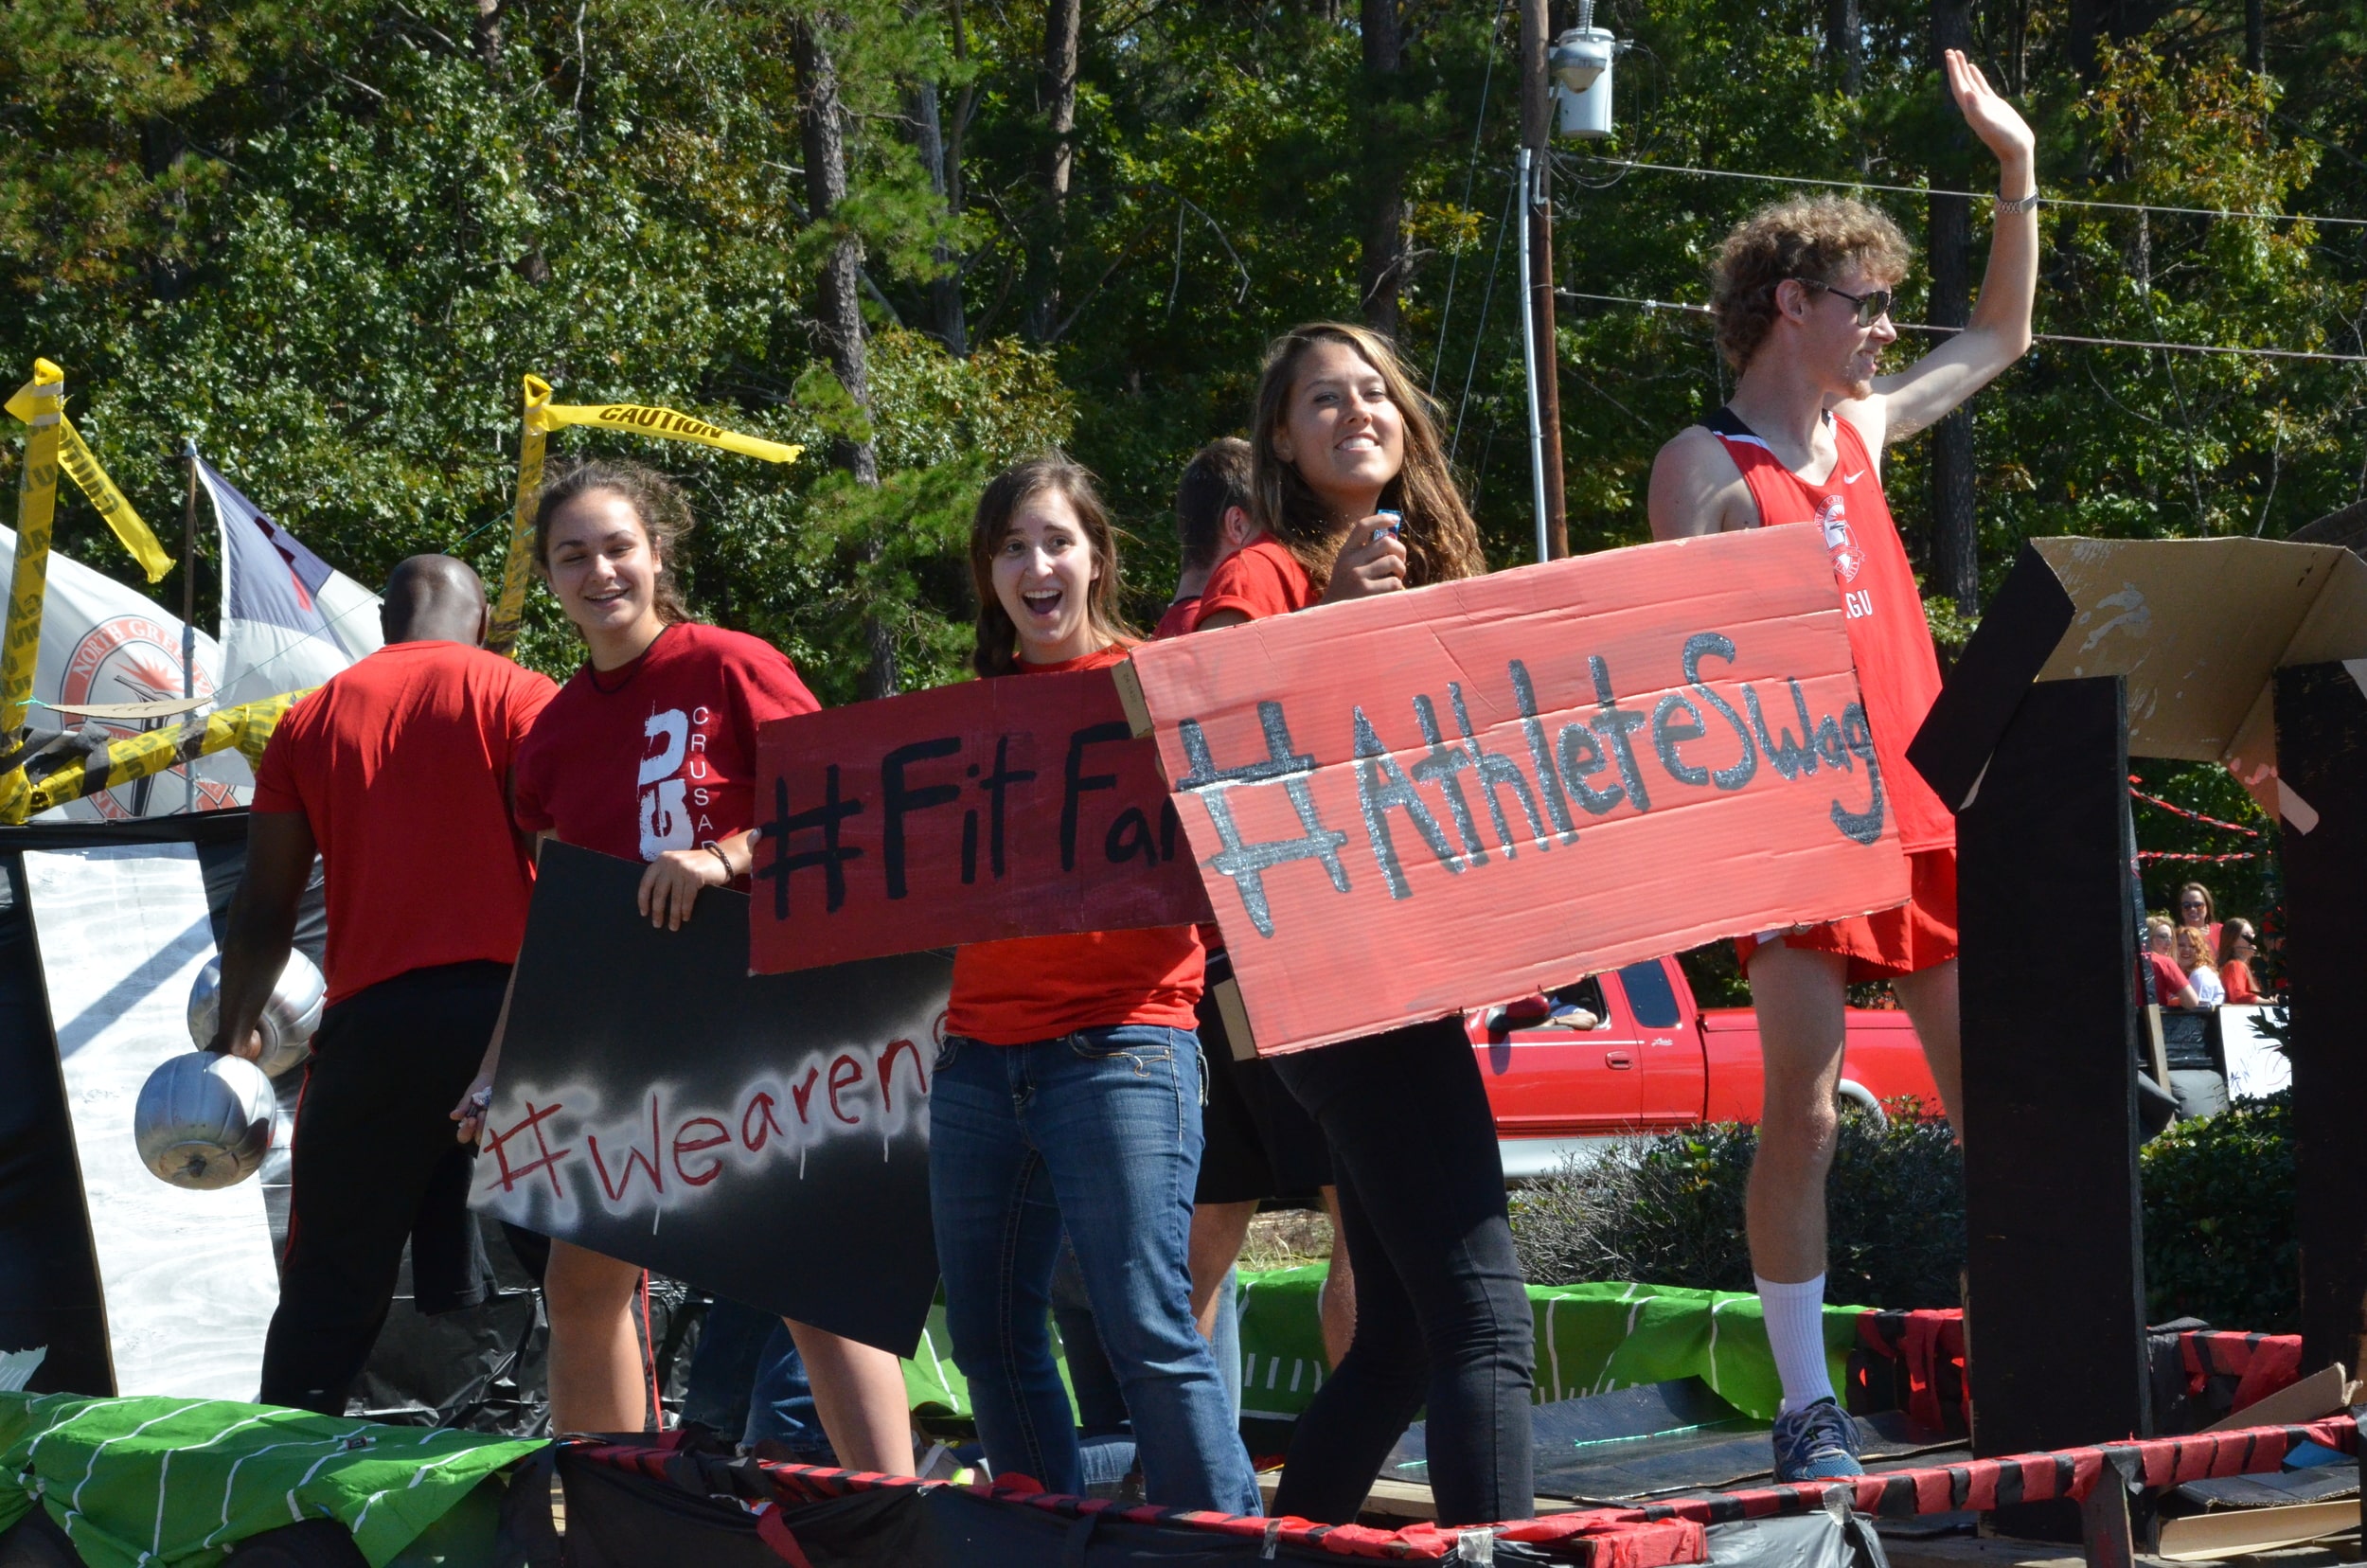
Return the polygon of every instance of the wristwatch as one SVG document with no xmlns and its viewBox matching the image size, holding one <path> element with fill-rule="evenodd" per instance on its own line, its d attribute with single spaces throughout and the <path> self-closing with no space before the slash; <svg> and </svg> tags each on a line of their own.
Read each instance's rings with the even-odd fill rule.
<svg viewBox="0 0 2367 1568">
<path fill-rule="evenodd" d="M 2041 205 L 2041 198 L 2035 187 L 2031 193 L 2019 199 L 2008 199 L 1999 196 L 1995 198 L 1995 210 L 1999 215 L 2019 214 L 2035 210 Z"/>
</svg>

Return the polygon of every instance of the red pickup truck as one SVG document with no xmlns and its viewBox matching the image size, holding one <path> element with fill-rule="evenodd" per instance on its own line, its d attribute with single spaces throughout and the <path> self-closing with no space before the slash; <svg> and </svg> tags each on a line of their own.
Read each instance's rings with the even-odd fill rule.
<svg viewBox="0 0 2367 1568">
<path fill-rule="evenodd" d="M 1507 1180 L 1527 1180 L 1553 1173 L 1565 1157 L 1615 1137 L 1722 1121 L 1754 1122 L 1761 1110 L 1762 1068 L 1755 1020 L 1749 1008 L 1700 1009 L 1677 961 L 1672 956 L 1594 975 L 1537 999 L 1468 1014 L 1466 1023 L 1494 1113 Z M 1933 1114 L 1940 1101 L 1913 1026 L 1904 1010 L 1847 1010 L 1842 1096 L 1871 1106 L 1912 1094 Z"/>
</svg>

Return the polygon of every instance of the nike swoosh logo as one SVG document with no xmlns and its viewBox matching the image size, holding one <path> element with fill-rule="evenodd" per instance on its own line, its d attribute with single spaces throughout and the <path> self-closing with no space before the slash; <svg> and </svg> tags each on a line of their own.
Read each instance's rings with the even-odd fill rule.
<svg viewBox="0 0 2367 1568">
<path fill-rule="evenodd" d="M 1865 471 L 1860 471 L 1857 472 L 1842 476 L 1840 482 L 1845 485 L 1854 483 L 1862 476 Z"/>
</svg>

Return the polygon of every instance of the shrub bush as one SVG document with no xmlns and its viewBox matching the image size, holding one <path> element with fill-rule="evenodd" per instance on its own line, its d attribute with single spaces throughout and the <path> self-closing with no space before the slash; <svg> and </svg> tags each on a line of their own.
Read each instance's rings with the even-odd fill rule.
<svg viewBox="0 0 2367 1568">
<path fill-rule="evenodd" d="M 1753 1288 L 1744 1230 L 1744 1198 L 1756 1139 L 1754 1127 L 1717 1123 L 1621 1145 L 1590 1163 L 1571 1162 L 1556 1176 L 1519 1195 L 1512 1222 L 1526 1278 L 1538 1283 L 1623 1279 L 1744 1292 Z M 1912 1101 L 1895 1106 L 1887 1129 L 1853 1110 L 1844 1110 L 1828 1193 L 1828 1300 L 1907 1309 L 1957 1304 L 1963 1255 L 1962 1162 L 1944 1122 L 1917 1120 Z"/>
<path fill-rule="evenodd" d="M 2298 1256 L 2293 1222 L 2294 1181 L 2287 1096 L 2242 1103 L 2214 1117 L 2178 1123 L 2146 1145 L 2141 1154 L 2149 1321 L 2193 1316 L 2224 1327 L 2264 1332 L 2292 1332 L 2298 1313 Z M 1627 1279 L 1703 1289 L 1748 1291 L 1753 1285 L 1744 1229 L 1744 1195 L 1756 1140 L 1753 1127 L 1719 1123 L 1621 1144 L 1590 1163 L 1572 1162 L 1554 1177 L 1515 1196 L 1513 1229 L 1525 1276 L 1535 1284 Z M 1828 1301 L 1897 1309 L 1959 1305 L 1964 1255 L 1962 1165 L 1946 1125 L 1895 1114 L 1887 1131 L 1845 1109 L 1828 1194 Z"/>
<path fill-rule="evenodd" d="M 2147 1310 L 2153 1323 L 2195 1315 L 2217 1327 L 2261 1332 L 2291 1332 L 2298 1328 L 2298 1243 L 2294 1225 L 2295 1170 L 2290 1135 L 2289 1093 L 2243 1102 L 2215 1116 L 2175 1124 L 2146 1145 L 2142 1154 Z"/>
</svg>

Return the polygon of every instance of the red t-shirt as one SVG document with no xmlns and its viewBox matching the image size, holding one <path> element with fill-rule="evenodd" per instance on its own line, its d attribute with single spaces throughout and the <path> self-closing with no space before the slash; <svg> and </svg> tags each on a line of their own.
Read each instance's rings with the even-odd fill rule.
<svg viewBox="0 0 2367 1568">
<path fill-rule="evenodd" d="M 2179 994 L 2190 985 L 2189 977 L 2171 957 L 2147 951 L 2146 956 L 2152 968 L 2157 1005 L 2166 1007 L 2175 1005 Z"/>
<path fill-rule="evenodd" d="M 1187 925 L 1011 939 L 965 945 L 956 951 L 947 1031 L 995 1045 L 1018 1045 L 1058 1038 L 1085 1028 L 1141 1024 L 1192 1029 L 1204 981 L 1204 956 L 1196 929 Z M 1019 676 L 1104 668 L 1120 663 L 1127 650 L 1113 647 L 1077 659 L 1047 665 L 1020 665 Z"/>
<path fill-rule="evenodd" d="M 517 824 L 530 833 L 552 829 L 566 843 L 631 860 L 650 861 L 663 851 L 715 843 L 753 826 L 757 725 L 766 721 L 813 711 L 819 707 L 786 655 L 759 638 L 695 622 L 667 627 L 636 660 L 607 672 L 582 666 L 544 709 L 519 755 L 515 798 Z"/>
<path fill-rule="evenodd" d="M 1726 409 L 1707 422 L 1741 472 L 1756 506 L 1762 526 L 1814 524 L 1822 528 L 1843 601 L 1846 631 L 1885 789 L 1906 853 L 1950 847 L 1955 844 L 1954 817 L 1905 756 L 1942 685 L 1918 588 L 1869 454 L 1857 429 L 1843 417 L 1831 418 L 1839 457 L 1824 483 L 1811 484 L 1789 470 Z"/>
<path fill-rule="evenodd" d="M 557 688 L 549 679 L 480 649 L 446 640 L 390 644 L 339 673 L 289 710 L 271 737 L 258 772 L 251 808 L 258 812 L 303 812 L 324 861 L 327 900 L 326 977 L 329 1003 L 412 970 L 472 961 L 514 962 L 523 937 L 532 882 L 531 863 L 512 828 L 505 792 L 522 742 Z"/>
<path fill-rule="evenodd" d="M 1316 593 L 1310 576 L 1283 544 L 1268 534 L 1228 556 L 1213 571 L 1201 593 L 1193 625 L 1220 610 L 1236 610 L 1255 620 L 1303 609 L 1316 601 Z"/>
<path fill-rule="evenodd" d="M 2245 960 L 2231 959 L 2218 967 L 2218 972 L 2226 992 L 2226 999 L 2231 1004 L 2255 1003 L 2261 999 L 2257 985 Z"/>
<path fill-rule="evenodd" d="M 1163 614 L 1152 633 L 1153 641 L 1184 634 L 1191 631 L 1198 616 L 1201 595 L 1180 597 L 1172 601 Z"/>
</svg>

